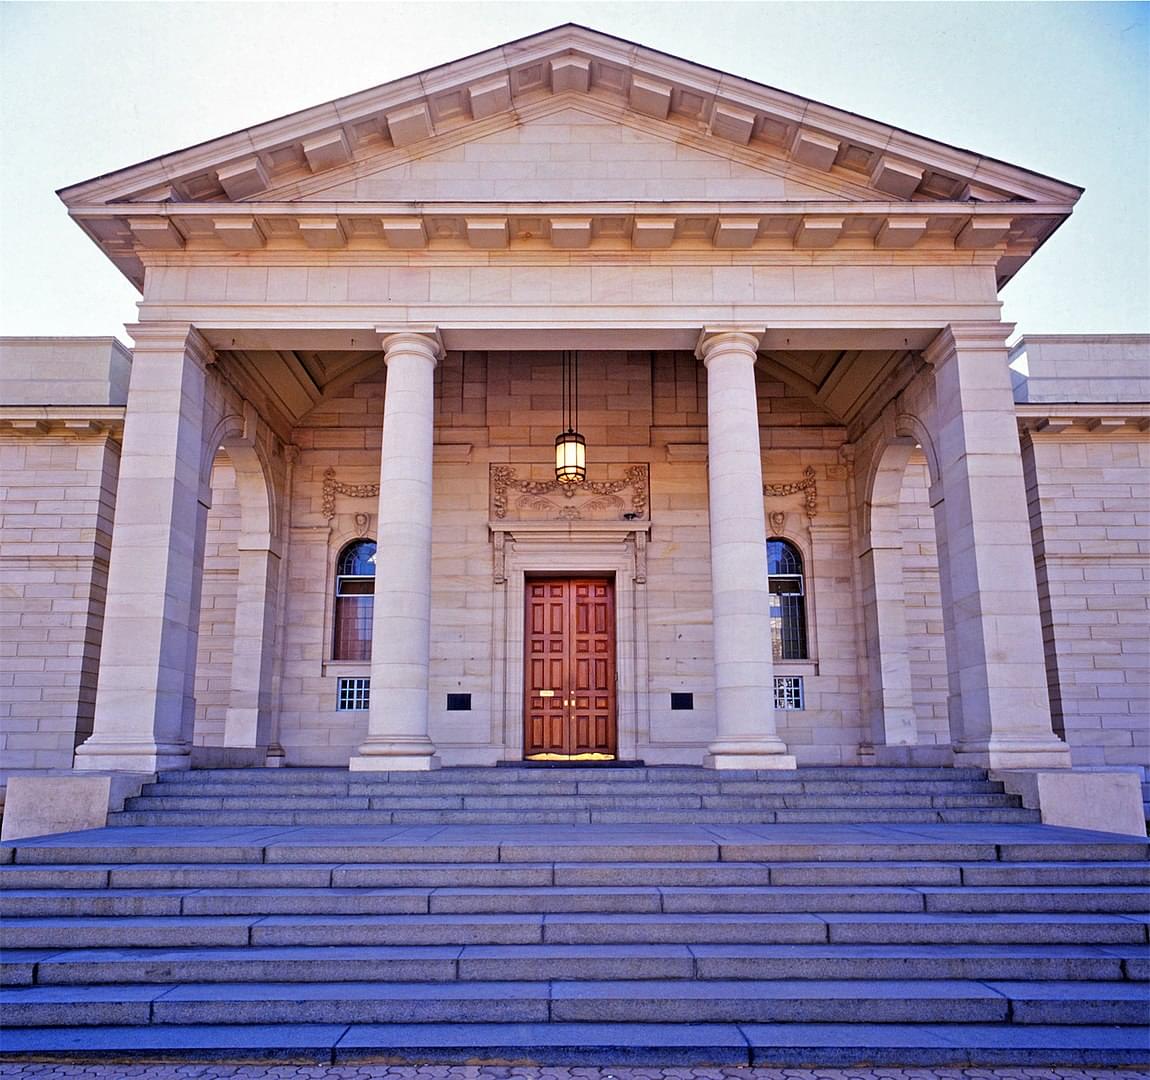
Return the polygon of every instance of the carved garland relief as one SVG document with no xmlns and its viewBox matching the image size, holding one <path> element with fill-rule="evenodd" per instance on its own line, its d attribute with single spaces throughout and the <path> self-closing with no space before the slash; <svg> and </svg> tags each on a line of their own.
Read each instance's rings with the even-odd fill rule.
<svg viewBox="0 0 1150 1080">
<path fill-rule="evenodd" d="M 329 466 L 324 473 L 323 480 L 321 509 L 324 517 L 330 522 L 336 515 L 335 500 L 337 495 L 343 495 L 356 498 L 378 498 L 379 492 L 379 483 L 351 484 L 335 480 L 335 470 Z"/>
<path fill-rule="evenodd" d="M 490 498 L 491 518 L 496 520 L 539 520 L 598 521 L 625 518 L 636 520 L 648 518 L 648 465 L 628 465 L 622 478 L 602 481 L 585 480 L 580 483 L 565 485 L 554 479 L 537 480 L 518 477 L 515 467 L 493 464 L 490 468 Z"/>
<path fill-rule="evenodd" d="M 803 472 L 803 480 L 782 484 L 763 484 L 764 497 L 779 497 L 798 494 L 804 495 L 804 508 L 808 519 L 813 519 L 817 512 L 817 485 L 815 469 L 811 466 L 807 466 Z M 772 525 L 776 514 L 771 513 Z"/>
</svg>

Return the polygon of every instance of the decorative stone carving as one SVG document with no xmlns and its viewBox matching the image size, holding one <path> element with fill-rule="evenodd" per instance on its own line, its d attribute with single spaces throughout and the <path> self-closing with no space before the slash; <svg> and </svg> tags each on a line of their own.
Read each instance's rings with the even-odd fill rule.
<svg viewBox="0 0 1150 1080">
<path fill-rule="evenodd" d="M 647 534 L 643 532 L 635 532 L 633 538 L 635 553 L 635 574 L 633 580 L 636 585 L 645 585 L 647 581 Z"/>
<path fill-rule="evenodd" d="M 778 535 L 784 532 L 786 518 L 786 514 L 781 511 L 771 511 L 768 516 L 770 526 L 772 534 Z"/>
<path fill-rule="evenodd" d="M 764 497 L 779 497 L 800 494 L 804 494 L 804 507 L 808 519 L 813 519 L 817 512 L 817 485 L 815 469 L 811 466 L 807 466 L 803 472 L 803 480 L 781 484 L 763 484 Z"/>
<path fill-rule="evenodd" d="M 490 515 L 493 520 L 554 520 L 583 521 L 646 520 L 649 512 L 649 472 L 647 464 L 606 466 L 609 475 L 613 471 L 621 473 L 617 478 L 604 480 L 587 479 L 580 483 L 565 485 L 553 478 L 545 479 L 519 478 L 515 466 L 494 465 L 490 466 Z"/>
<path fill-rule="evenodd" d="M 335 499 L 338 494 L 356 498 L 377 498 L 379 494 L 379 483 L 351 484 L 335 480 L 335 470 L 330 467 L 324 471 L 322 494 L 322 514 L 329 522 L 336 516 Z"/>
<path fill-rule="evenodd" d="M 506 565 L 506 533 L 496 531 L 493 535 L 494 555 L 494 564 L 493 583 L 498 586 L 507 584 Z"/>
</svg>

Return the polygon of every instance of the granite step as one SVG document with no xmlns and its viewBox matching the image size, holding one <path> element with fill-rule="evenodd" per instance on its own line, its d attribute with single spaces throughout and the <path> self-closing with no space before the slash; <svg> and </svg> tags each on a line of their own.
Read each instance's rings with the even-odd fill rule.
<svg viewBox="0 0 1150 1080">
<path fill-rule="evenodd" d="M 348 825 L 457 825 L 714 824 L 806 824 L 857 823 L 862 813 L 867 822 L 895 824 L 982 823 L 1007 824 L 1039 823 L 1039 811 L 1017 808 L 989 809 L 870 809 L 862 810 L 725 810 L 707 809 L 685 810 L 463 810 L 236 810 L 175 810 L 127 811 L 110 814 L 108 824 L 117 827 L 264 825 L 340 826 Z"/>
<path fill-rule="evenodd" d="M 1144 862 L 874 862 L 621 862 L 489 863 L 252 863 L 163 863 L 84 865 L 14 864 L 0 872 L 0 891 L 58 889 L 64 890 L 143 889 L 419 887 L 509 888 L 516 887 L 604 887 L 861 886 L 964 886 L 997 888 L 1150 886 L 1150 863 Z"/>
<path fill-rule="evenodd" d="M 994 837 L 977 829 L 882 830 L 880 825 L 861 833 L 814 825 L 808 829 L 716 831 L 651 829 L 601 830 L 486 829 L 425 833 L 400 828 L 382 838 L 376 830 L 228 830 L 170 829 L 154 834 L 142 829 L 107 829 L 91 835 L 73 834 L 0 845 L 0 863 L 24 866 L 138 864 L 336 864 L 485 863 L 499 864 L 620 863 L 883 863 L 887 862 L 964 863 L 1000 867 L 1039 862 L 1145 864 L 1150 856 L 1150 844 L 1144 841 L 1068 830 L 1009 829 Z"/>
<path fill-rule="evenodd" d="M 468 781 L 509 783 L 539 782 L 540 777 L 566 782 L 610 777 L 613 782 L 644 783 L 651 779 L 682 780 L 716 777 L 716 771 L 700 766 L 674 765 L 619 767 L 608 763 L 592 765 L 554 767 L 516 764 L 494 769 L 488 766 L 454 766 L 421 773 L 384 771 L 361 774 L 381 782 L 391 781 L 412 783 L 441 781 L 446 777 Z M 987 779 L 987 770 L 977 767 L 861 766 L 804 766 L 792 770 L 756 769 L 722 770 L 721 777 L 726 780 L 786 780 L 862 781 L 872 785 L 887 780 L 921 780 L 978 781 Z M 247 785 L 253 782 L 277 782 L 281 776 L 297 780 L 341 782 L 350 778 L 346 767 L 293 767 L 280 770 L 264 770 L 217 768 L 161 771 L 157 778 L 160 783 L 190 779 Z"/>
<path fill-rule="evenodd" d="M 718 794 L 754 796 L 801 795 L 869 798 L 890 795 L 1003 795 L 1004 787 L 998 781 L 896 780 L 879 782 L 798 780 L 730 780 L 713 772 L 698 778 L 619 784 L 615 779 L 524 781 L 515 784 L 499 781 L 468 781 L 448 778 L 422 781 L 372 780 L 369 774 L 346 774 L 340 781 L 310 781 L 294 779 L 294 771 L 276 773 L 277 781 L 253 779 L 249 784 L 193 780 L 197 773 L 186 774 L 186 779 L 144 784 L 141 796 L 205 797 L 288 796 L 357 797 L 362 796 L 451 797 L 463 794 L 487 797 L 602 795 L 614 796 Z"/>
<path fill-rule="evenodd" d="M 466 914 L 347 914 L 61 917 L 8 918 L 0 928 L 0 945 L 5 948 L 142 947 L 277 945 L 527 944 L 706 943 L 816 944 L 826 942 L 856 944 L 936 943 L 1007 944 L 1141 944 L 1147 942 L 1146 921 L 1130 915 L 1060 914 L 999 914 L 992 921 L 978 914 L 853 912 L 795 913 L 653 913 L 565 912 L 545 915 L 536 913 Z"/>
<path fill-rule="evenodd" d="M 497 886 L 475 887 L 330 886 L 298 888 L 279 885 L 270 887 L 55 889 L 8 890 L 0 894 L 0 918 L 310 914 L 466 914 L 594 912 L 617 913 L 727 913 L 945 912 L 1021 913 L 1025 912 L 1140 913 L 1146 910 L 1145 896 L 1121 886 L 1094 886 L 1086 889 L 1066 886 L 995 888 L 991 887 L 710 885 L 706 886 Z"/>
<path fill-rule="evenodd" d="M 1121 982 L 1013 982 L 872 980 L 868 982 L 781 979 L 695 982 L 681 980 L 509 982 L 192 983 L 78 987 L 38 986 L 0 990 L 0 1004 L 10 1024 L 22 1026 L 90 1026 L 110 1024 L 335 1023 L 476 1023 L 480 1022 L 689 1023 L 1002 1023 L 1009 1019 L 1016 1024 L 1143 1024 L 1150 1018 L 1143 987 Z"/>
<path fill-rule="evenodd" d="M 290 946 L 16 949 L 6 951 L 0 965 L 0 981 L 9 986 L 123 984 L 190 982 L 490 981 L 736 979 L 919 980 L 950 979 L 1035 981 L 1150 982 L 1150 958 L 1142 946 L 1017 945 L 773 945 L 728 943 L 720 944 Z"/>
<path fill-rule="evenodd" d="M 735 1066 L 788 1067 L 916 1066 L 927 1067 L 1050 1066 L 1116 1067 L 1150 1065 L 1144 1030 L 1138 1027 L 1103 1025 L 908 1024 L 687 1024 L 665 1023 L 635 1024 L 349 1024 L 175 1025 L 40 1028 L 12 1027 L 5 1032 L 5 1058 L 46 1062 L 175 1060 L 180 1061 L 249 1060 L 352 1064 L 379 1060 L 382 1053 L 392 1062 L 458 1064 L 597 1066 L 608 1060 L 630 1066 L 679 1067 Z"/>
<path fill-rule="evenodd" d="M 863 796 L 813 794 L 708 794 L 704 793 L 570 794 L 491 795 L 466 792 L 435 795 L 405 795 L 396 793 L 328 796 L 261 794 L 200 796 L 168 794 L 129 798 L 124 805 L 128 811 L 185 810 L 365 810 L 447 809 L 476 810 L 663 809 L 850 809 L 860 807 L 885 809 L 944 808 L 1007 808 L 1020 806 L 1017 797 L 1003 794 L 887 794 Z"/>
</svg>

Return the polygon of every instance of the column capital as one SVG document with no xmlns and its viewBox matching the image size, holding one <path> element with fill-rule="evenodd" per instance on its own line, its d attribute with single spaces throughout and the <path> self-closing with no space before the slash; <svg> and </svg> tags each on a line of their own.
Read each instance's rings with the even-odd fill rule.
<svg viewBox="0 0 1150 1080">
<path fill-rule="evenodd" d="M 437 362 L 442 359 L 445 350 L 438 326 L 434 324 L 383 324 L 375 326 L 374 331 L 381 339 L 385 354 L 385 361 L 392 350 L 405 347 L 409 350 L 426 351 L 433 362 Z"/>
<path fill-rule="evenodd" d="M 146 322 L 142 323 L 125 324 L 125 329 L 134 341 L 134 351 L 180 351 L 188 355 L 203 368 L 215 363 L 216 355 L 212 347 L 193 324 L 182 322 Z"/>
<path fill-rule="evenodd" d="M 695 354 L 697 358 L 706 361 L 715 348 L 732 347 L 748 351 L 753 354 L 757 352 L 767 329 L 764 325 L 731 324 L 727 325 L 704 326 L 701 330 L 696 345 Z"/>
<path fill-rule="evenodd" d="M 936 366 L 958 351 L 969 352 L 1006 352 L 1006 340 L 1014 332 L 1016 324 L 993 321 L 948 324 L 922 351 L 923 360 L 932 366 Z"/>
</svg>

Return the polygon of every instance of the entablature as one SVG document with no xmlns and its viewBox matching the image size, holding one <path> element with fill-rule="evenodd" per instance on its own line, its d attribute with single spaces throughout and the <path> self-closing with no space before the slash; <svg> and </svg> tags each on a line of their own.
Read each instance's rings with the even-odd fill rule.
<svg viewBox="0 0 1150 1080">
<path fill-rule="evenodd" d="M 1087 436 L 1121 433 L 1142 433 L 1150 431 L 1150 403 L 1099 403 L 1078 404 L 1016 404 L 1016 415 L 1020 433 L 1032 436 Z"/>
<path fill-rule="evenodd" d="M 122 436 L 126 408 L 122 406 L 29 406 L 0 406 L 0 432 L 31 436 L 44 435 L 70 435 L 74 436 L 107 435 L 118 441 Z"/>
<path fill-rule="evenodd" d="M 120 204 L 73 207 L 71 214 L 112 252 L 126 274 L 141 287 L 145 265 L 213 254 L 293 254 L 307 259 L 339 252 L 390 255 L 406 260 L 416 254 L 492 258 L 498 253 L 579 252 L 646 258 L 656 255 L 689 258 L 712 252 L 757 255 L 796 253 L 808 258 L 839 252 L 888 259 L 901 253 L 985 257 L 994 262 L 999 283 L 1025 261 L 1067 208 L 1045 203 L 980 204 L 935 202 L 926 212 L 921 204 L 881 202 L 699 202 L 666 203 L 430 203 Z"/>
</svg>

